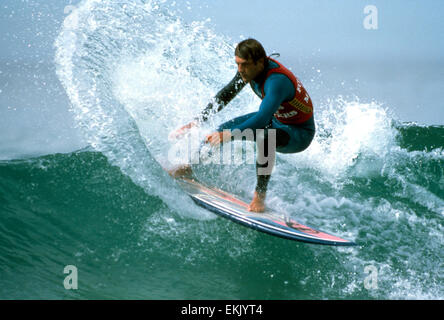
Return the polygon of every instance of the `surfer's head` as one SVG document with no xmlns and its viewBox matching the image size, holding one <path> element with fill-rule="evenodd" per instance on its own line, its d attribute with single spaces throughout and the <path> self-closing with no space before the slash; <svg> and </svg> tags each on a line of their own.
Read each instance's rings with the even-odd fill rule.
<svg viewBox="0 0 444 320">
<path fill-rule="evenodd" d="M 243 80 L 247 83 L 254 79 L 264 70 L 265 64 L 266 59 L 267 59 L 265 51 L 262 45 L 256 40 L 251 38 L 241 41 L 237 46 L 235 50 L 235 61 L 238 66 L 238 70 Z"/>
</svg>

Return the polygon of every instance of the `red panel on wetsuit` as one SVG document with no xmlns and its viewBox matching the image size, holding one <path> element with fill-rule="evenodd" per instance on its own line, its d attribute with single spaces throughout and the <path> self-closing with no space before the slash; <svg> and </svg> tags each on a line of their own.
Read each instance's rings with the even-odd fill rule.
<svg viewBox="0 0 444 320">
<path fill-rule="evenodd" d="M 264 89 L 264 85 L 266 80 L 271 74 L 276 73 L 284 74 L 286 76 L 291 80 L 295 89 L 295 95 L 291 101 L 287 101 L 282 104 L 274 115 L 279 121 L 285 124 L 300 124 L 310 119 L 313 113 L 313 107 L 311 99 L 299 79 L 296 78 L 293 73 L 277 61 L 270 58 L 268 59 L 276 63 L 279 67 L 270 69 L 267 73 L 265 80 L 262 84 L 261 89 L 263 98 L 265 96 Z"/>
</svg>

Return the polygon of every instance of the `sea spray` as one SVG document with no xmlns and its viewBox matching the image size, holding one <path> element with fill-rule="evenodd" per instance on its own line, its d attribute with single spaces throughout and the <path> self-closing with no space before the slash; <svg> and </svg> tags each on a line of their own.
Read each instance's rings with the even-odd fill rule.
<svg viewBox="0 0 444 320">
<path fill-rule="evenodd" d="M 203 22 L 185 23 L 162 1 L 90 1 L 83 1 L 72 13 L 76 15 L 76 23 L 65 23 L 56 42 L 56 59 L 58 75 L 70 99 L 76 120 L 90 145 L 149 195 L 160 198 L 170 209 L 155 207 L 156 213 L 147 219 L 146 230 L 135 240 L 150 259 L 141 259 L 148 267 L 156 284 L 168 282 L 158 269 L 169 271 L 159 260 L 166 261 L 173 271 L 213 270 L 215 284 L 233 296 L 243 298 L 313 298 L 326 297 L 349 298 L 381 298 L 442 297 L 442 285 L 437 279 L 441 271 L 440 259 L 443 242 L 443 161 L 442 145 L 433 145 L 433 149 L 420 147 L 409 138 L 402 138 L 407 129 L 394 123 L 393 118 L 380 103 L 332 97 L 329 102 L 315 104 L 315 119 L 318 130 L 312 145 L 303 153 L 292 155 L 278 155 L 276 169 L 271 181 L 268 200 L 270 205 L 297 217 L 303 222 L 357 241 L 362 246 L 350 249 L 331 250 L 281 242 L 225 221 L 196 221 L 176 216 L 186 212 L 190 217 L 206 216 L 195 206 L 178 190 L 156 162 L 162 160 L 173 142 L 167 140 L 168 132 L 192 119 L 218 90 L 230 80 L 236 71 L 233 61 L 233 44 L 223 36 L 215 34 Z M 253 165 L 212 166 L 211 182 L 245 197 L 250 197 L 255 178 Z M 257 110 L 259 101 L 247 89 L 225 109 L 214 117 L 201 130 L 210 130 L 220 123 L 238 115 Z M 378 270 L 378 290 L 367 290 L 363 284 L 367 264 Z M 257 294 L 247 294 L 258 278 L 268 286 Z M 292 284 L 268 294 L 277 279 Z M 165 294 L 167 290 L 158 292 L 157 297 L 178 297 Z M 241 279 L 225 271 L 235 268 Z M 421 135 L 432 128 L 416 128 Z M 433 136 L 434 141 L 439 141 L 439 129 Z M 194 283 L 181 279 L 190 289 Z M 210 290 L 204 290 L 207 296 L 215 297 Z M 202 292 L 203 283 L 195 292 Z M 210 171 L 204 169 L 202 177 Z M 239 283 L 245 284 L 245 291 Z"/>
</svg>

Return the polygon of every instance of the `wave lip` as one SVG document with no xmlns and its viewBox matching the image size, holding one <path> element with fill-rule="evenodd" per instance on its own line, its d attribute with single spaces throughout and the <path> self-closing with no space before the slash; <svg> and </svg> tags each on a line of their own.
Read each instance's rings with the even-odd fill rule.
<svg viewBox="0 0 444 320">
<path fill-rule="evenodd" d="M 381 104 L 346 100 L 339 98 L 319 107 L 316 116 L 318 132 L 311 146 L 300 155 L 279 155 L 273 179 L 280 182 L 270 186 L 270 198 L 273 204 L 297 215 L 305 222 L 325 230 L 336 230 L 364 245 L 351 251 L 336 251 L 329 266 L 340 264 L 342 269 L 322 270 L 330 277 L 333 272 L 346 272 L 352 276 L 362 265 L 373 263 L 383 271 L 380 298 L 392 297 L 390 279 L 395 279 L 398 287 L 394 297 L 400 297 L 412 288 L 422 297 L 442 292 L 442 286 L 432 281 L 439 275 L 439 257 L 443 239 L 435 236 L 442 232 L 443 200 L 443 158 L 440 127 L 423 128 L 397 124 Z M 235 72 L 232 56 L 233 48 L 226 39 L 215 34 L 202 23 L 185 24 L 161 1 L 111 1 L 85 0 L 67 18 L 55 44 L 57 73 L 70 99 L 72 112 L 88 143 L 148 194 L 157 196 L 176 212 L 186 212 L 195 217 L 196 207 L 175 186 L 157 163 L 162 162 L 172 142 L 167 140 L 168 132 L 192 118 Z M 238 193 L 250 190 L 255 178 L 252 167 L 240 166 L 226 171 L 222 168 L 213 172 L 214 183 L 227 186 L 231 180 L 239 183 L 229 191 Z M 237 115 L 257 109 L 258 100 L 248 93 L 242 93 L 230 107 L 216 115 L 208 127 Z M 341 294 L 345 296 L 370 296 L 360 289 L 355 278 L 344 276 L 341 281 L 345 288 Z M 329 282 L 307 272 L 306 283 L 315 282 L 326 296 L 337 294 L 337 288 L 328 289 Z M 252 248 L 238 250 L 241 257 L 249 250 L 263 252 L 250 233 L 242 234 Z M 163 235 L 174 246 L 175 227 L 172 221 Z M 181 232 L 179 236 L 193 237 L 207 230 L 200 232 Z M 432 135 L 434 143 L 428 143 L 420 135 Z M 242 231 L 232 226 L 230 232 L 238 236 Z M 216 237 L 223 237 L 223 230 L 215 230 Z M 155 227 L 148 224 L 147 233 L 154 232 Z M 197 254 L 199 261 L 205 260 L 205 254 Z M 312 269 L 314 265 L 299 265 L 303 268 Z M 422 280 L 433 289 L 422 287 Z M 426 257 L 433 257 L 431 262 L 425 262 Z M 299 264 L 288 255 L 289 261 Z M 230 255 L 222 249 L 221 255 Z M 189 220 L 180 225 L 185 228 Z M 161 249 L 163 242 L 156 242 Z M 206 249 L 192 247 L 197 251 Z M 428 276 L 422 274 L 427 268 Z"/>
<path fill-rule="evenodd" d="M 87 142 L 96 150 L 105 154 L 109 161 L 116 165 L 136 183 L 152 194 L 159 196 L 177 210 L 182 211 L 177 199 L 186 203 L 187 199 L 175 192 L 165 192 L 175 188 L 156 161 L 164 162 L 163 156 L 168 145 L 167 133 L 183 120 L 183 111 L 181 117 L 176 116 L 186 103 L 198 109 L 202 101 L 194 101 L 190 91 L 200 87 L 204 92 L 204 82 L 212 77 L 200 77 L 208 71 L 208 65 L 201 56 L 211 60 L 216 56 L 211 72 L 222 66 L 220 57 L 228 47 L 225 41 L 220 45 L 218 40 L 212 39 L 213 35 L 198 23 L 185 25 L 171 13 L 163 1 L 100 1 L 93 0 L 82 2 L 65 20 L 61 31 L 55 42 L 57 73 L 69 97 L 77 125 L 81 130 Z M 185 101 L 178 105 L 181 99 Z"/>
</svg>

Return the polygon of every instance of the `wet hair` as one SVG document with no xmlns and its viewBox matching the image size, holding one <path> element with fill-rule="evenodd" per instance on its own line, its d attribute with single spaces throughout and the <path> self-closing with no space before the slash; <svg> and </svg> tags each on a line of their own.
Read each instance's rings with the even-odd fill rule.
<svg viewBox="0 0 444 320">
<path fill-rule="evenodd" d="M 247 60 L 251 59 L 255 64 L 262 58 L 266 59 L 267 58 L 266 53 L 263 47 L 260 42 L 254 39 L 250 38 L 240 42 L 236 47 L 235 51 L 235 55 L 239 57 L 240 58 Z"/>
</svg>

